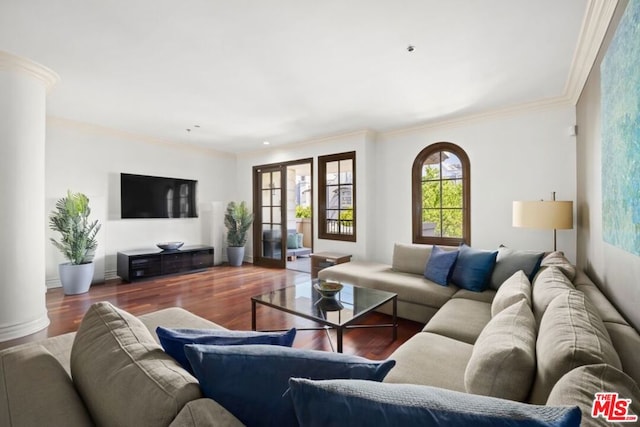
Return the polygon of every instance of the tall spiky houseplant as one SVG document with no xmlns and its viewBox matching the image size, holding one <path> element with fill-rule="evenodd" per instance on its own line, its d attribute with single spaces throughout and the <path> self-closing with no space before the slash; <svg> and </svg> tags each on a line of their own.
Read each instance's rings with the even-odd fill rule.
<svg viewBox="0 0 640 427">
<path fill-rule="evenodd" d="M 244 245 L 246 244 L 248 231 L 253 221 L 253 215 L 249 210 L 244 201 L 238 203 L 231 201 L 227 206 L 224 220 L 227 231 L 227 255 L 230 264 L 234 266 L 240 266 L 244 257 Z"/>
<path fill-rule="evenodd" d="M 69 190 L 66 196 L 58 200 L 55 208 L 49 216 L 49 224 L 51 229 L 60 233 L 60 240 L 50 238 L 53 245 L 60 250 L 69 263 L 61 264 L 59 268 L 60 276 L 65 293 L 70 294 L 83 293 L 88 291 L 93 275 L 94 266 L 93 261 L 97 244 L 96 236 L 101 227 L 97 220 L 91 221 L 89 217 L 91 213 L 88 197 L 81 193 L 73 193 Z"/>
</svg>

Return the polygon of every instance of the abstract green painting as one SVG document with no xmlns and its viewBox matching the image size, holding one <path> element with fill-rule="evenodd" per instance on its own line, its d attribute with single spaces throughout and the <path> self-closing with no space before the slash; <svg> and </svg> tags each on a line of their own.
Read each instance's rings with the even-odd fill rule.
<svg viewBox="0 0 640 427">
<path fill-rule="evenodd" d="M 601 66 L 602 118 L 602 197 L 603 237 L 604 241 L 634 254 L 640 255 L 640 0 L 630 0 Z"/>
</svg>

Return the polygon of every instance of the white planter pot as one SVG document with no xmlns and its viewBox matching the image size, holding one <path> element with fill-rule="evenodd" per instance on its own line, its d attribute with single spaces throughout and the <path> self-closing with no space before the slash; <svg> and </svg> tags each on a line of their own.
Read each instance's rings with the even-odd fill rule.
<svg viewBox="0 0 640 427">
<path fill-rule="evenodd" d="M 245 251 L 245 247 L 227 247 L 227 256 L 230 266 L 241 266 L 243 261 Z"/>
<path fill-rule="evenodd" d="M 92 281 L 95 266 L 93 262 L 85 264 L 73 265 L 70 263 L 59 264 L 59 275 L 65 295 L 69 295 L 80 294 L 88 292 Z"/>
</svg>

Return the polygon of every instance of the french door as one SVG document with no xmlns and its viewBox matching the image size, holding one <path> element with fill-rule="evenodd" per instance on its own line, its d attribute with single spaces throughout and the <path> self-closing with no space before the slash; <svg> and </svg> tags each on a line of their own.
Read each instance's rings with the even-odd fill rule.
<svg viewBox="0 0 640 427">
<path fill-rule="evenodd" d="M 254 225 L 254 264 L 261 266 L 286 268 L 286 196 L 286 183 L 285 176 L 286 168 L 281 165 L 270 165 L 268 166 L 255 166 L 253 174 L 254 202 L 256 218 Z"/>
<path fill-rule="evenodd" d="M 298 205 L 307 207 L 312 212 L 311 205 L 313 198 L 311 184 L 313 180 L 313 159 L 309 158 L 281 163 L 258 166 L 253 166 L 253 203 L 254 209 L 253 244 L 253 261 L 255 265 L 270 267 L 287 268 L 287 234 L 291 232 L 303 232 L 308 240 L 305 246 L 312 249 L 313 241 L 313 228 L 307 218 L 308 229 L 297 230 L 296 209 Z"/>
</svg>

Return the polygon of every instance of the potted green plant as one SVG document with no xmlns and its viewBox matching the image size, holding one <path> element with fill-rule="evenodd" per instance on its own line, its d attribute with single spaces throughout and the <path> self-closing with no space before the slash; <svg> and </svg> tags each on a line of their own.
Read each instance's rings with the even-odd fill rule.
<svg viewBox="0 0 640 427">
<path fill-rule="evenodd" d="M 66 295 L 85 293 L 89 291 L 95 268 L 93 260 L 97 246 L 96 236 L 101 227 L 97 220 L 89 221 L 91 211 L 89 207 L 89 200 L 87 196 L 81 193 L 73 193 L 69 190 L 66 196 L 58 200 L 55 208 L 49 216 L 49 224 L 51 229 L 60 233 L 61 237 L 59 241 L 51 238 L 53 245 L 58 248 L 69 262 L 59 265 L 59 276 Z"/>
<path fill-rule="evenodd" d="M 235 266 L 241 266 L 244 258 L 245 246 L 247 239 L 247 233 L 253 221 L 253 215 L 248 209 L 244 201 L 238 204 L 232 201 L 227 206 L 224 222 L 227 229 L 227 257 L 230 265 Z"/>
</svg>

